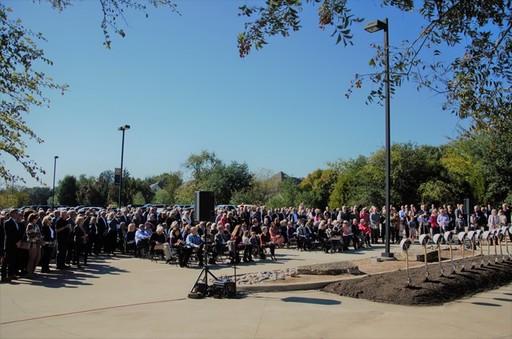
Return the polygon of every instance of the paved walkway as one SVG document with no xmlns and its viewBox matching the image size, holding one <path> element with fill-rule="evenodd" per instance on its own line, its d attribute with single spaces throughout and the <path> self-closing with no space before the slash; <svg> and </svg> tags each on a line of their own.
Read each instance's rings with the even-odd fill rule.
<svg viewBox="0 0 512 339">
<path fill-rule="evenodd" d="M 363 300 L 352 299 L 318 291 L 298 291 L 248 294 L 237 299 L 219 299 L 209 298 L 198 300 L 188 299 L 187 295 L 200 273 L 200 268 L 183 268 L 134 258 L 93 258 L 86 269 L 54 273 L 38 280 L 22 279 L 11 285 L 0 285 L 0 339 L 19 338 L 466 338 L 512 338 L 512 285 L 437 307 L 416 307 L 381 304 Z M 381 255 L 382 245 L 368 250 L 343 254 L 326 254 L 322 252 L 301 252 L 294 250 L 279 250 L 276 262 L 268 261 L 238 266 L 238 274 L 279 269 L 317 263 L 359 259 Z M 211 269 L 217 277 L 234 274 L 232 268 L 225 267 Z"/>
</svg>

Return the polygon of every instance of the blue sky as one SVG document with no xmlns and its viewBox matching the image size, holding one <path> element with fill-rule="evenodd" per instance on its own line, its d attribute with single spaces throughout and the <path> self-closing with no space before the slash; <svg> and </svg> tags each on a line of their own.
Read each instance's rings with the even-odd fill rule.
<svg viewBox="0 0 512 339">
<path fill-rule="evenodd" d="M 364 22 L 352 27 L 354 46 L 336 45 L 330 29 L 319 30 L 315 7 L 304 5 L 301 30 L 286 38 L 270 38 L 268 46 L 242 59 L 238 55 L 236 35 L 243 30 L 243 18 L 237 17 L 239 1 L 177 1 L 181 16 L 164 9 L 150 10 L 147 20 L 142 13 L 128 12 L 125 38 L 113 36 L 112 49 L 108 51 L 103 45 L 100 4 L 95 1 L 78 2 L 61 13 L 51 9 L 48 4 L 17 0 L 4 2 L 26 26 L 36 32 L 42 32 L 48 41 L 38 43 L 54 65 L 43 69 L 58 82 L 69 84 L 69 91 L 63 96 L 56 92 L 45 92 L 51 100 L 50 108 L 34 109 L 26 119 L 27 123 L 46 142 L 39 144 L 28 140 L 28 152 L 46 171 L 42 183 L 51 187 L 54 155 L 58 155 L 56 182 L 66 175 L 96 176 L 104 170 L 113 170 L 120 165 L 121 135 L 117 128 L 125 124 L 132 125 L 125 138 L 124 167 L 135 177 L 141 178 L 173 171 L 183 171 L 182 165 L 190 155 L 206 150 L 213 152 L 224 162 L 246 162 L 252 172 L 283 172 L 300 178 L 319 168 L 327 168 L 327 162 L 371 154 L 384 145 L 384 108 L 376 104 L 365 105 L 368 84 L 348 98 L 344 96 L 354 73 L 369 73 L 368 60 L 374 55 L 370 43 L 382 43 L 383 33 L 369 34 L 363 30 Z M 413 84 L 398 89 L 391 103 L 391 142 L 411 142 L 419 144 L 439 145 L 447 142 L 447 137 L 455 137 L 460 120 L 441 109 L 442 98 L 427 92 L 417 92 Z M 379 6 L 380 0 L 348 1 L 355 14 L 369 21 L 389 16 L 391 45 L 398 45 L 403 38 L 413 40 L 420 32 L 421 19 L 416 13 L 404 13 Z M 11 159 L 6 159 L 7 166 L 18 174 L 22 169 Z M 28 186 L 41 185 L 24 175 Z"/>
</svg>

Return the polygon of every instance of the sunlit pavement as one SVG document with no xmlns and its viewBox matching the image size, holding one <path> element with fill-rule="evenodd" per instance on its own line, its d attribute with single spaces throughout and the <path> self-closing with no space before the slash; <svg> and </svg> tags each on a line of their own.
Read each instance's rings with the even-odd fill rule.
<svg viewBox="0 0 512 339">
<path fill-rule="evenodd" d="M 234 299 L 187 299 L 188 294 L 201 271 L 200 268 L 181 268 L 159 262 L 117 256 L 93 258 L 85 269 L 62 272 L 58 271 L 35 280 L 21 279 L 12 284 L 0 284 L 0 338 L 243 338 L 512 338 L 512 285 L 437 307 L 415 307 L 390 305 L 342 297 L 318 291 L 302 291 L 246 294 Z M 344 254 L 326 254 L 322 252 L 303 252 L 295 250 L 279 250 L 276 263 L 269 260 L 236 266 L 238 274 L 279 269 L 315 263 L 360 259 L 380 255 L 383 249 L 381 244 L 370 249 Z M 217 277 L 234 274 L 232 267 L 222 265 L 211 270 Z M 399 250 L 393 245 L 392 251 Z"/>
</svg>

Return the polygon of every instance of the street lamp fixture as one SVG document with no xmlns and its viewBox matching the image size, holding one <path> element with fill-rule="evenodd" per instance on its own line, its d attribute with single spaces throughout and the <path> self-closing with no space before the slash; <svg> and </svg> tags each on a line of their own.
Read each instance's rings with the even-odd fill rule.
<svg viewBox="0 0 512 339">
<path fill-rule="evenodd" d="M 386 199 L 386 214 L 385 237 L 385 252 L 381 254 L 382 257 L 389 258 L 393 258 L 393 253 L 390 252 L 390 236 L 389 232 L 390 218 L 390 167 L 391 159 L 390 154 L 391 150 L 390 135 L 390 81 L 389 58 L 389 51 L 388 20 L 387 17 L 384 21 L 378 20 L 371 21 L 364 26 L 364 28 L 367 32 L 374 33 L 383 30 L 384 32 L 385 71 L 385 112 L 386 146 L 386 193 L 385 191 Z"/>
<path fill-rule="evenodd" d="M 367 23 L 364 27 L 364 29 L 370 33 L 373 33 L 382 30 L 387 30 L 388 26 L 387 20 L 386 18 L 384 22 L 380 20 L 375 20 Z"/>
<path fill-rule="evenodd" d="M 121 157 L 120 176 L 119 187 L 118 208 L 120 209 L 122 205 L 122 200 L 123 170 L 123 165 L 124 149 L 125 131 L 129 129 L 130 129 L 130 125 L 125 125 L 118 128 L 119 131 L 122 131 L 122 140 Z"/>
<path fill-rule="evenodd" d="M 53 183 L 52 194 L 53 192 L 52 201 L 52 210 L 54 209 L 55 203 L 55 187 L 56 169 L 56 163 L 58 158 L 59 158 L 58 156 L 54 156 L 54 162 L 53 179 Z"/>
</svg>

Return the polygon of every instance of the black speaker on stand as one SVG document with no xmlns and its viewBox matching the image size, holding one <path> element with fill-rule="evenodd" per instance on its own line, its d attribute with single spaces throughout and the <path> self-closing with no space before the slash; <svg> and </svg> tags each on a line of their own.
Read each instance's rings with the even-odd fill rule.
<svg viewBox="0 0 512 339">
<path fill-rule="evenodd" d="M 210 270 L 208 266 L 208 250 L 209 246 L 216 246 L 212 243 L 206 243 L 204 247 L 205 261 L 204 259 L 205 264 L 188 296 L 190 298 L 202 298 L 206 296 L 213 296 L 219 298 L 225 297 L 232 298 L 236 297 L 236 262 L 234 268 L 234 282 L 226 278 L 218 279 Z M 214 192 L 208 191 L 195 191 L 195 198 L 194 221 L 196 222 L 215 222 L 214 197 Z M 209 287 L 208 280 L 209 277 L 213 278 L 213 284 Z"/>
<path fill-rule="evenodd" d="M 214 192 L 210 191 L 196 191 L 195 194 L 194 221 L 197 222 L 203 221 L 208 222 L 208 221 L 213 222 L 215 217 L 214 204 Z"/>
<path fill-rule="evenodd" d="M 208 191 L 196 191 L 195 196 L 194 219 L 195 223 L 213 221 L 215 217 L 214 210 L 214 192 Z M 205 265 L 201 271 L 193 287 L 188 296 L 190 298 L 203 298 L 211 293 L 210 287 L 208 284 L 208 280 L 209 276 L 215 280 L 213 281 L 218 281 L 218 278 L 209 270 L 208 263 L 208 248 L 214 244 L 209 243 L 205 243 L 203 248 Z M 203 255 L 203 253 L 198 253 L 198 255 Z"/>
</svg>

